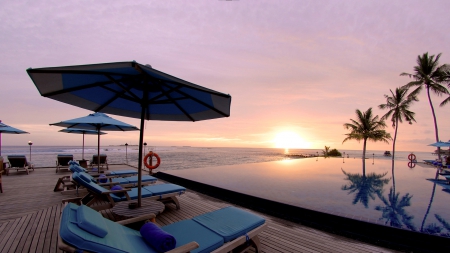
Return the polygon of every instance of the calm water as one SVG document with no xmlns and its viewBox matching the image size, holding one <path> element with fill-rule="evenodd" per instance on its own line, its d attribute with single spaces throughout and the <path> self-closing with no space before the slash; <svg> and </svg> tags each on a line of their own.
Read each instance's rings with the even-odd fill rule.
<svg viewBox="0 0 450 253">
<path fill-rule="evenodd" d="M 184 170 L 175 170 L 166 172 L 177 176 L 235 191 L 305 208 L 359 220 L 441 236 L 450 237 L 450 186 L 443 183 L 436 184 L 428 179 L 436 179 L 436 168 L 423 164 L 417 164 L 413 169 L 407 166 L 407 161 L 396 161 L 394 170 L 391 169 L 391 161 L 384 159 L 366 159 L 366 178 L 362 177 L 362 159 L 358 158 L 349 159 L 335 158 L 307 158 L 258 163 L 222 166 L 215 167 Z M 443 177 L 439 176 L 438 180 L 443 181 Z"/>
<path fill-rule="evenodd" d="M 391 169 L 391 157 L 383 156 L 384 151 L 368 151 L 366 162 L 366 178 L 362 178 L 362 167 L 361 150 L 345 150 L 345 158 L 326 158 L 287 159 L 285 150 L 279 149 L 178 147 L 146 147 L 147 152 L 151 149 L 161 157 L 162 162 L 158 169 L 175 175 L 228 189 L 293 205 L 375 223 L 442 236 L 450 236 L 450 207 L 448 203 L 450 196 L 450 186 L 442 183 L 443 177 L 436 178 L 436 168 L 419 163 L 413 168 L 408 167 L 408 152 L 396 152 L 395 170 Z M 82 147 L 49 147 L 31 146 L 31 161 L 38 167 L 55 167 L 56 154 L 73 154 L 75 159 L 82 159 Z M 108 155 L 108 163 L 113 164 L 129 164 L 137 167 L 138 146 L 109 146 L 101 148 L 101 153 Z M 4 146 L 1 151 L 4 158 L 9 154 L 24 154 L 30 159 L 29 146 L 16 147 Z M 321 150 L 289 150 L 290 154 L 312 156 L 321 154 Z M 425 159 L 435 159 L 431 152 L 414 152 L 419 162 Z M 85 147 L 84 158 L 89 159 L 98 152 L 96 147 Z"/>
<path fill-rule="evenodd" d="M 151 150 L 157 153 L 160 157 L 162 161 L 158 169 L 163 170 L 185 169 L 227 165 L 273 161 L 276 161 L 285 159 L 286 150 L 282 149 L 242 148 L 215 148 L 193 147 L 146 147 L 146 152 Z M 82 147 L 52 146 L 33 146 L 31 148 L 31 162 L 37 167 L 54 167 L 56 162 L 56 154 L 73 154 L 76 160 L 82 159 L 83 153 Z M 106 147 L 101 147 L 100 153 L 108 155 L 108 163 L 113 164 L 129 164 L 137 167 L 138 163 L 138 146 L 108 146 Z M 27 159 L 30 160 L 30 151 L 29 146 L 3 146 L 1 152 L 4 158 L 9 154 L 15 154 L 26 155 Z M 298 155 L 300 154 L 316 156 L 317 154 L 321 155 L 322 151 L 310 149 L 306 150 L 295 149 L 289 150 L 289 154 Z M 366 157 L 385 160 L 389 160 L 392 158 L 383 156 L 384 151 L 368 151 Z M 84 159 L 90 160 L 94 154 L 97 154 L 97 147 L 89 146 L 84 148 Z M 429 152 L 415 152 L 418 161 L 425 159 L 434 159 L 437 157 L 431 154 L 432 148 Z M 351 158 L 362 156 L 362 151 L 356 150 L 340 150 Z M 396 152 L 396 160 L 407 161 L 407 157 L 410 152 Z"/>
</svg>

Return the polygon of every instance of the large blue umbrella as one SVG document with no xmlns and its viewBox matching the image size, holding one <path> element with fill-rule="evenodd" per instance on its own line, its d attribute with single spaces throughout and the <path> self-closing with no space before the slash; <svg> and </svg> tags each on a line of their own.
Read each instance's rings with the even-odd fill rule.
<svg viewBox="0 0 450 253">
<path fill-rule="evenodd" d="M 70 128 L 75 128 L 89 130 L 96 130 L 98 137 L 98 164 L 100 164 L 100 140 L 101 130 L 106 131 L 127 131 L 140 130 L 136 127 L 128 124 L 117 120 L 110 117 L 103 113 L 96 112 L 98 113 L 89 114 L 88 116 L 73 119 L 50 124 L 52 125 Z"/>
<path fill-rule="evenodd" d="M 9 134 L 29 134 L 28 132 L 12 127 L 0 122 L 0 156 L 1 154 L 1 135 L 2 133 Z"/>
<path fill-rule="evenodd" d="M 59 132 L 70 133 L 79 134 L 83 134 L 82 151 L 82 158 L 84 161 L 84 136 L 85 134 L 96 135 L 98 134 L 98 132 L 94 130 L 81 129 L 75 128 L 67 128 L 59 131 Z M 106 134 L 107 133 L 101 132 L 100 131 L 100 135 Z"/>
<path fill-rule="evenodd" d="M 142 149 L 144 129 L 144 120 L 183 121 L 196 121 L 226 117 L 230 117 L 231 96 L 183 80 L 157 70 L 148 65 L 144 65 L 134 62 L 122 62 L 74 66 L 28 69 L 27 72 L 42 96 L 48 97 L 59 101 L 97 112 L 107 113 L 140 119 L 139 155 L 138 168 L 138 196 L 138 205 L 141 205 L 141 187 Z"/>
</svg>

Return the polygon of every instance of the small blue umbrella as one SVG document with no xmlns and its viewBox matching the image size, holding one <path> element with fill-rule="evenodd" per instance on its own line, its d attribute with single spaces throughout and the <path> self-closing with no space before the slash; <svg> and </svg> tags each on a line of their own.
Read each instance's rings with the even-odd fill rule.
<svg viewBox="0 0 450 253">
<path fill-rule="evenodd" d="M 446 142 L 438 141 L 440 142 L 433 143 L 428 145 L 428 146 L 443 147 L 450 147 L 450 142 Z"/>
<path fill-rule="evenodd" d="M 0 122 L 0 156 L 1 154 L 1 135 L 2 133 L 9 134 L 29 134 L 28 132 L 12 127 Z"/>
<path fill-rule="evenodd" d="M 100 164 L 100 138 L 101 130 L 108 131 L 127 131 L 140 130 L 136 127 L 128 124 L 117 120 L 110 117 L 103 113 L 96 112 L 98 113 L 89 114 L 88 116 L 73 119 L 50 124 L 52 125 L 70 128 L 75 128 L 89 130 L 96 130 L 98 137 L 98 164 Z"/>
<path fill-rule="evenodd" d="M 76 128 L 67 128 L 59 131 L 59 132 L 70 133 L 79 134 L 83 134 L 82 152 L 82 158 L 84 161 L 84 136 L 85 134 L 96 135 L 98 134 L 97 131 L 93 130 L 80 129 Z M 107 133 L 101 132 L 100 131 L 100 135 L 106 134 Z"/>
<path fill-rule="evenodd" d="M 131 62 L 120 62 L 85 65 L 28 69 L 27 72 L 42 96 L 97 112 L 101 112 L 140 119 L 139 155 L 138 166 L 138 206 L 141 206 L 141 184 L 142 154 L 144 127 L 144 120 L 181 121 L 198 121 L 226 117 L 230 117 L 231 96 L 226 94 L 203 87 L 159 71 L 148 65 L 143 65 L 133 61 Z"/>
</svg>

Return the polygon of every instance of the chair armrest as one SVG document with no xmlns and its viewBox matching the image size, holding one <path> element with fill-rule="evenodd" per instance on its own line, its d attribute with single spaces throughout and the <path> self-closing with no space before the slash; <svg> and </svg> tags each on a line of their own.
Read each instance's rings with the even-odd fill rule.
<svg viewBox="0 0 450 253">
<path fill-rule="evenodd" d="M 154 218 L 155 218 L 155 214 L 145 214 L 147 215 L 143 215 L 132 218 L 127 219 L 115 222 L 123 225 L 129 224 L 133 223 L 146 220 L 150 220 Z"/>
<path fill-rule="evenodd" d="M 197 242 L 193 241 L 192 242 L 185 244 L 174 249 L 166 252 L 164 253 L 182 253 L 189 252 L 199 247 L 199 244 Z"/>
<path fill-rule="evenodd" d="M 64 204 L 71 203 L 75 203 L 79 205 L 81 205 L 81 203 L 82 197 L 76 197 L 72 198 L 62 199 L 62 203 Z"/>
</svg>

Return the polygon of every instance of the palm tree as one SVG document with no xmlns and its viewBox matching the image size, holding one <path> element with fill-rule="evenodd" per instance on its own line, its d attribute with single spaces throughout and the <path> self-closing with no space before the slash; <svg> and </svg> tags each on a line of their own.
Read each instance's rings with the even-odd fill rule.
<svg viewBox="0 0 450 253">
<path fill-rule="evenodd" d="M 391 90 L 390 90 L 392 97 L 384 95 L 386 99 L 386 103 L 379 105 L 379 109 L 386 109 L 390 110 L 380 119 L 386 120 L 391 116 L 392 125 L 395 129 L 393 141 L 392 154 L 392 168 L 394 168 L 395 151 L 395 147 L 399 122 L 403 124 L 403 120 L 408 121 L 411 125 L 413 120 L 415 123 L 416 121 L 414 117 L 415 113 L 409 110 L 411 103 L 418 100 L 417 95 L 412 93 L 408 95 L 408 89 L 404 87 L 394 89 L 395 93 Z"/>
<path fill-rule="evenodd" d="M 343 128 L 350 129 L 350 133 L 346 134 L 347 137 L 343 140 L 343 143 L 349 140 L 355 140 L 359 141 L 363 140 L 363 154 L 362 158 L 363 168 L 363 176 L 365 176 L 365 160 L 367 140 L 371 140 L 375 142 L 380 141 L 384 142 L 389 143 L 388 141 L 392 139 L 390 134 L 383 129 L 386 127 L 384 120 L 379 119 L 378 115 L 374 117 L 372 113 L 372 108 L 369 108 L 366 112 L 362 113 L 360 110 L 356 109 L 357 120 L 350 119 L 352 123 L 345 123 Z"/>
<path fill-rule="evenodd" d="M 421 57 L 420 54 L 417 59 L 417 63 L 418 65 L 414 67 L 414 74 L 405 73 L 399 74 L 402 76 L 408 76 L 416 80 L 411 82 L 403 86 L 407 88 L 414 87 L 418 87 L 411 94 L 418 94 L 424 87 L 426 88 L 428 100 L 430 105 L 434 121 L 436 142 L 440 141 L 438 131 L 437 121 L 434 108 L 431 99 L 430 94 L 430 90 L 439 96 L 444 95 L 448 95 L 449 93 L 447 89 L 444 85 L 449 83 L 450 80 L 447 69 L 449 67 L 445 64 L 440 66 L 439 64 L 439 60 L 441 53 L 436 56 L 433 55 L 429 56 L 428 53 L 424 53 Z M 441 158 L 440 153 L 440 149 L 438 146 L 438 153 L 439 159 Z"/>
<path fill-rule="evenodd" d="M 325 149 L 322 151 L 324 155 L 324 157 L 328 157 L 329 149 L 330 151 L 330 146 L 326 147 L 328 146 L 325 146 Z"/>
</svg>

